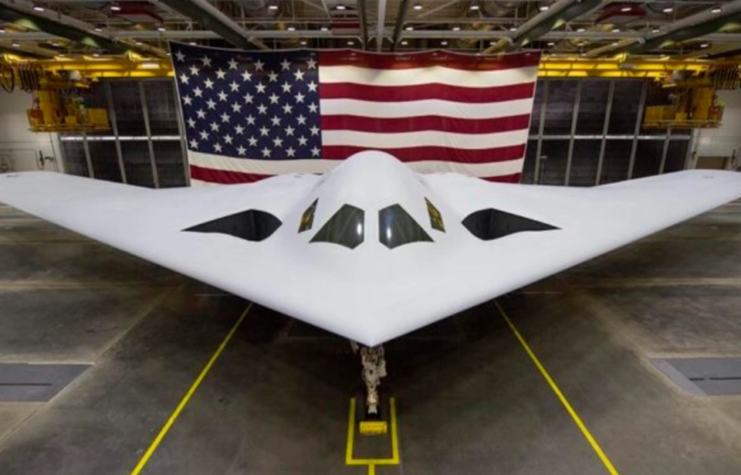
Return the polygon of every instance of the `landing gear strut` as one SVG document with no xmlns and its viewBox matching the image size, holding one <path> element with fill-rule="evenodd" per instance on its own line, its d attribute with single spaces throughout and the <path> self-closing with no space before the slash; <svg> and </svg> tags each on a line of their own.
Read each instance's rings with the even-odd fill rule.
<svg viewBox="0 0 741 475">
<path fill-rule="evenodd" d="M 371 347 L 361 346 L 354 342 L 350 342 L 355 352 L 360 354 L 363 370 L 361 375 L 366 387 L 366 415 L 369 417 L 377 417 L 379 414 L 379 409 L 380 399 L 378 389 L 380 383 L 380 379 L 386 376 L 386 364 L 382 345 Z"/>
</svg>

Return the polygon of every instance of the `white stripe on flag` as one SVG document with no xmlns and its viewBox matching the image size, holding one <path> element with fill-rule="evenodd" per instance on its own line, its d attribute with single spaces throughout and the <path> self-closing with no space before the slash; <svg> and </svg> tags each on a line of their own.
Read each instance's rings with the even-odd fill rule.
<svg viewBox="0 0 741 475">
<path fill-rule="evenodd" d="M 372 149 L 381 146 L 385 149 L 431 146 L 444 147 L 473 150 L 505 147 L 524 144 L 527 139 L 529 130 L 523 130 L 485 134 L 462 134 L 433 131 L 425 131 L 402 133 L 376 133 L 341 130 L 326 130 L 321 132 L 323 146 L 349 146 L 364 147 Z"/>
<path fill-rule="evenodd" d="M 392 70 L 382 69 L 373 69 L 354 66 L 320 66 L 319 71 L 320 83 L 350 83 L 363 84 L 371 86 L 408 86 L 428 84 L 433 83 L 470 88 L 483 88 L 499 86 L 520 85 L 524 83 L 532 83 L 537 73 L 537 67 L 516 68 L 494 71 L 461 70 L 436 66 L 420 68 Z"/>
<path fill-rule="evenodd" d="M 345 115 L 364 116 L 374 118 L 397 118 L 421 116 L 442 116 L 465 119 L 482 119 L 503 117 L 527 114 L 531 114 L 533 99 L 525 99 L 492 103 L 465 103 L 440 100 L 426 100 L 402 102 L 373 102 L 350 99 L 320 99 L 320 109 L 322 115 Z"/>
<path fill-rule="evenodd" d="M 325 173 L 333 169 L 343 161 L 335 160 L 312 159 L 290 160 L 266 160 L 235 158 L 190 151 L 189 155 L 190 165 L 218 170 L 264 175 L 272 175 L 292 173 Z M 405 164 L 419 173 L 455 172 L 480 177 L 510 176 L 521 172 L 524 159 L 518 159 L 506 161 L 480 164 L 467 164 L 455 162 L 439 161 L 419 161 Z"/>
</svg>

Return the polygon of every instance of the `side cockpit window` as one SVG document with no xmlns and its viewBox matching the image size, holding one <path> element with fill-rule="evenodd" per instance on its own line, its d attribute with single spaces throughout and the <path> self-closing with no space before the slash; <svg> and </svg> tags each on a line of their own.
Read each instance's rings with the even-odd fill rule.
<svg viewBox="0 0 741 475">
<path fill-rule="evenodd" d="M 325 242 L 338 244 L 351 249 L 354 249 L 364 241 L 364 210 L 345 203 L 317 233 L 309 242 Z"/>
<path fill-rule="evenodd" d="M 417 242 L 433 242 L 433 240 L 419 224 L 399 205 L 395 204 L 379 211 L 379 239 L 381 243 L 390 249 L 406 244 Z"/>
<path fill-rule="evenodd" d="M 305 211 L 302 216 L 299 227 L 298 232 L 301 233 L 308 230 L 312 228 L 317 206 L 318 204 L 318 199 L 316 199 Z"/>
<path fill-rule="evenodd" d="M 426 198 L 425 199 L 426 203 L 431 225 L 432 228 L 438 231 L 445 232 L 445 228 L 442 216 L 438 209 Z"/>
</svg>

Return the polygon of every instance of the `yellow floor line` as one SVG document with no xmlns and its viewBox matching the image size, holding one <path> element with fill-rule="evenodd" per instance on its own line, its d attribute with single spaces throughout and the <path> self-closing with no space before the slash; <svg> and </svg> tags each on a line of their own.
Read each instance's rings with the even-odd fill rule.
<svg viewBox="0 0 741 475">
<path fill-rule="evenodd" d="M 221 343 L 216 351 L 211 357 L 208 362 L 189 389 L 165 424 L 131 473 L 131 475 L 139 475 L 146 465 L 165 437 L 200 385 L 230 341 L 244 320 L 254 304 L 250 303 L 244 311 Z"/>
<path fill-rule="evenodd" d="M 391 439 L 392 457 L 384 459 L 358 459 L 354 458 L 354 447 L 356 402 L 355 398 L 350 399 L 350 407 L 348 423 L 348 429 L 346 451 L 346 465 L 350 465 L 354 466 L 361 465 L 367 465 L 368 469 L 368 475 L 375 475 L 375 469 L 376 465 L 398 465 L 400 462 L 400 456 L 398 436 L 395 398 L 390 398 L 389 405 L 391 432 Z"/>
<path fill-rule="evenodd" d="M 592 448 L 601 461 L 608 472 L 612 475 L 620 475 L 617 471 L 594 437 L 583 422 L 538 358 L 509 318 L 499 303 L 495 301 L 494 304 L 517 339 L 536 367 L 547 382 Z"/>
</svg>

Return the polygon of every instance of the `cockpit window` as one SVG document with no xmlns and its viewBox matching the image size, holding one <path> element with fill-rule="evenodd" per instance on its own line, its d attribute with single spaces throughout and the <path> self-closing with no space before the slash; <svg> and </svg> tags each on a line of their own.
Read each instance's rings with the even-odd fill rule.
<svg viewBox="0 0 741 475">
<path fill-rule="evenodd" d="M 391 250 L 399 246 L 415 242 L 433 242 L 433 240 L 417 222 L 399 205 L 395 204 L 379 211 L 379 241 Z"/>
<path fill-rule="evenodd" d="M 354 206 L 345 204 L 340 208 L 318 232 L 311 240 L 311 242 L 326 242 L 338 244 L 351 249 L 354 249 L 364 241 L 364 211 Z"/>
<path fill-rule="evenodd" d="M 425 197 L 425 200 L 430 219 L 431 227 L 436 230 L 443 232 L 445 232 L 444 222 L 443 221 L 442 216 L 438 209 Z"/>
<path fill-rule="evenodd" d="M 305 211 L 302 216 L 298 232 L 301 233 L 311 229 L 313 224 L 315 214 L 318 202 L 317 198 Z"/>
</svg>

